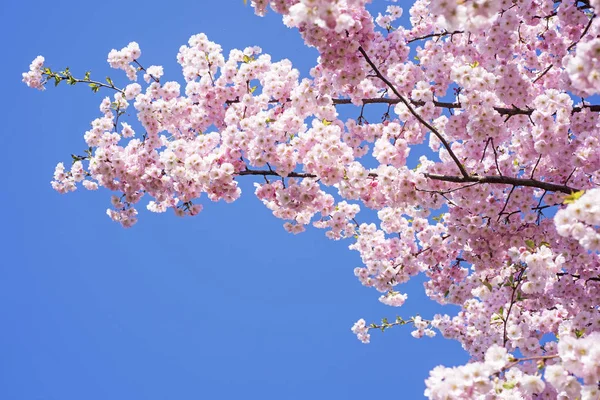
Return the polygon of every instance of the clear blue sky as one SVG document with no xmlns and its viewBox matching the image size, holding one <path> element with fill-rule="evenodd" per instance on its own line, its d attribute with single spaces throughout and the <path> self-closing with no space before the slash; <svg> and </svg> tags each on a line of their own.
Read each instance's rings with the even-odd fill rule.
<svg viewBox="0 0 600 400">
<path fill-rule="evenodd" d="M 41 53 L 55 70 L 68 66 L 78 75 L 91 68 L 93 77 L 104 78 L 109 72 L 117 84 L 126 82 L 121 72 L 107 69 L 106 54 L 134 40 L 141 45 L 143 65 L 164 64 L 167 80 L 182 80 L 175 58 L 178 49 L 192 34 L 204 32 L 226 50 L 258 44 L 275 59 L 289 58 L 304 75 L 314 63 L 316 53 L 304 47 L 297 33 L 284 27 L 275 13 L 261 19 L 239 0 L 215 1 L 159 1 L 45 2 L 0 2 L 0 32 L 5 48 L 0 66 L 3 88 L 0 110 L 3 122 L 0 153 L 5 170 L 0 188 L 3 220 L 0 226 L 2 257 L 0 264 L 0 400 L 232 399 L 359 399 L 385 397 L 405 399 L 421 398 L 428 371 L 437 364 L 458 365 L 467 359 L 457 343 L 437 338 L 412 339 L 408 327 L 373 333 L 372 344 L 363 346 L 349 330 L 358 317 L 372 322 L 399 314 L 406 318 L 420 311 L 426 318 L 441 310 L 424 297 L 421 281 L 400 288 L 409 293 L 409 301 L 399 310 L 378 303 L 378 293 L 361 285 L 352 273 L 360 263 L 358 253 L 347 250 L 349 243 L 328 241 L 321 230 L 311 229 L 297 237 L 286 233 L 281 223 L 254 197 L 251 178 L 242 182 L 243 198 L 233 204 L 204 203 L 204 211 L 196 218 L 177 219 L 172 213 L 152 214 L 142 209 L 138 225 L 126 231 L 104 214 L 111 198 L 107 191 L 58 194 L 49 186 L 55 164 L 86 148 L 82 136 L 98 113 L 101 96 L 83 87 L 51 87 L 44 93 L 29 89 L 19 80 L 33 58 Z M 390 3 L 378 1 L 378 9 Z"/>
</svg>

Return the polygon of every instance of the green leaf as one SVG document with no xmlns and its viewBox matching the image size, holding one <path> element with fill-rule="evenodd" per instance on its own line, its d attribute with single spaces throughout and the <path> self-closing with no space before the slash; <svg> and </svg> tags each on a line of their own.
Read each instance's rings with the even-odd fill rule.
<svg viewBox="0 0 600 400">
<path fill-rule="evenodd" d="M 257 88 L 257 86 L 253 86 L 250 88 L 250 92 L 251 94 L 255 92 Z"/>
<path fill-rule="evenodd" d="M 540 246 L 544 246 L 550 248 L 550 244 L 548 242 L 544 241 L 543 240 L 540 244 Z"/>
<path fill-rule="evenodd" d="M 62 78 L 57 75 L 54 76 L 55 82 L 55 86 L 59 86 L 57 85 L 61 82 Z"/>
<path fill-rule="evenodd" d="M 90 79 L 90 75 L 91 73 L 90 71 L 86 71 L 85 74 L 84 79 L 82 80 L 87 81 L 91 80 Z"/>
<path fill-rule="evenodd" d="M 532 250 L 535 249 L 536 245 L 535 247 L 535 242 L 533 240 L 527 239 L 526 241 L 525 239 L 525 244 L 526 244 L 528 248 Z"/>
<path fill-rule="evenodd" d="M 106 78 L 106 82 L 107 81 L 109 85 L 114 86 L 114 85 L 110 77 L 107 76 Z"/>
<path fill-rule="evenodd" d="M 482 281 L 482 284 L 489 289 L 490 293 L 491 292 L 493 288 L 492 287 L 491 283 L 486 279 L 485 281 Z"/>
<path fill-rule="evenodd" d="M 503 384 L 503 386 L 504 388 L 509 390 L 514 388 L 516 385 L 516 383 L 514 382 L 507 382 Z"/>
<path fill-rule="evenodd" d="M 477 61 L 474 62 L 470 64 L 469 64 L 471 68 L 475 68 L 479 66 L 479 62 Z"/>
<path fill-rule="evenodd" d="M 96 91 L 97 93 L 100 87 L 97 84 L 91 83 L 89 85 L 92 90 L 92 92 L 96 93 Z"/>
<path fill-rule="evenodd" d="M 332 122 L 327 120 L 328 119 L 323 119 L 322 121 L 323 125 L 328 126 L 332 124 Z"/>
<path fill-rule="evenodd" d="M 585 192 L 585 190 L 583 190 L 581 191 L 575 192 L 565 197 L 564 201 L 563 199 L 563 204 L 569 204 L 573 203 L 581 197 Z"/>
<path fill-rule="evenodd" d="M 67 80 L 67 84 L 71 85 L 75 85 L 77 83 L 76 79 L 71 76 L 69 76 Z"/>
<path fill-rule="evenodd" d="M 252 56 L 250 56 L 244 55 L 243 58 L 243 62 L 245 63 L 249 63 L 255 60 L 256 59 Z"/>
</svg>

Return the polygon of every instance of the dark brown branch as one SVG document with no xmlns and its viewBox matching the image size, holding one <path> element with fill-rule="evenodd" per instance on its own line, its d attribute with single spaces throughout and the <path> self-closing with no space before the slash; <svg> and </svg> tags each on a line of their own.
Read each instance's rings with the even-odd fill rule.
<svg viewBox="0 0 600 400">
<path fill-rule="evenodd" d="M 570 187 L 566 185 L 562 185 L 531 179 L 518 178 L 503 176 L 453 176 L 425 173 L 424 176 L 430 179 L 449 182 L 462 183 L 467 183 L 471 182 L 485 184 L 504 184 L 518 186 L 532 187 L 554 192 L 558 192 L 570 194 L 581 190 L 579 189 Z"/>
<path fill-rule="evenodd" d="M 510 200 L 510 198 L 516 187 L 517 186 L 512 186 L 512 187 L 507 197 L 503 207 L 499 214 L 498 215 L 498 222 L 506 209 Z"/>
<path fill-rule="evenodd" d="M 482 163 L 485 157 L 487 148 L 490 142 L 492 146 L 496 168 L 500 176 L 503 176 L 499 166 L 497 153 L 496 148 L 494 144 L 493 138 L 489 137 L 486 142 L 483 153 L 480 163 Z"/>
<path fill-rule="evenodd" d="M 534 84 L 544 76 L 548 73 L 553 66 L 553 64 L 550 64 L 539 76 L 534 79 L 532 83 L 534 83 Z"/>
<path fill-rule="evenodd" d="M 237 175 L 243 176 L 247 175 L 264 176 L 275 176 L 279 177 L 280 176 L 276 171 L 270 170 L 257 170 L 245 169 L 247 170 L 237 172 Z M 317 176 L 313 174 L 305 173 L 294 172 L 290 172 L 286 177 L 293 178 L 317 178 Z"/>
<path fill-rule="evenodd" d="M 522 269 L 522 270 L 518 272 L 517 279 L 515 283 L 512 291 L 510 303 L 509 307 L 507 311 L 507 315 L 505 319 L 503 319 L 504 324 L 503 329 L 503 346 L 507 346 L 506 345 L 508 341 L 507 330 L 508 321 L 510 317 L 510 314 L 515 303 L 515 295 L 518 289 L 521 282 L 522 277 L 526 269 Z"/>
<path fill-rule="evenodd" d="M 531 174 L 530 179 L 533 179 L 534 177 L 535 172 L 537 168 L 542 157 L 541 154 L 538 158 L 534 167 Z"/>
<path fill-rule="evenodd" d="M 527 115 L 531 115 L 535 109 L 532 108 L 525 108 L 525 109 L 514 107 L 506 108 L 508 107 L 493 107 L 499 114 L 504 116 Z M 401 102 L 401 99 L 383 98 L 370 98 L 361 100 L 363 104 L 397 104 Z M 442 102 L 433 100 L 434 106 L 449 109 L 458 109 L 463 108 L 459 103 L 449 102 Z M 573 107 L 572 112 L 574 113 L 583 111 L 583 109 L 588 109 L 593 112 L 600 112 L 600 105 L 583 105 L 585 106 Z M 340 105 L 353 104 L 350 99 L 333 99 L 333 105 Z M 410 103 L 415 106 L 424 106 L 426 102 L 420 101 L 410 100 Z M 234 103 L 234 101 L 229 103 Z"/>
<path fill-rule="evenodd" d="M 590 19 L 587 25 L 581 35 L 579 39 L 571 44 L 567 49 L 567 53 L 569 51 L 578 44 L 581 39 L 585 36 L 590 28 L 593 21 L 596 16 L 597 15 L 593 14 Z"/>
<path fill-rule="evenodd" d="M 515 107 L 508 108 L 506 107 L 493 107 L 500 115 L 506 116 L 525 115 L 530 116 L 534 110 L 533 108 L 527 108 L 523 109 Z M 384 104 L 391 105 L 400 103 L 401 99 L 385 98 L 367 98 L 365 99 L 361 99 L 361 105 L 368 104 Z M 434 100 L 433 102 L 434 106 L 449 109 L 458 109 L 463 108 L 461 104 L 452 102 L 443 102 Z M 588 109 L 593 112 L 600 112 L 600 105 L 586 105 L 578 107 L 573 107 L 572 112 L 575 113 L 583 111 L 583 109 Z M 350 105 L 354 103 L 349 99 L 337 98 L 332 100 L 333 105 Z M 424 101 L 409 100 L 412 105 L 419 107 L 425 105 Z M 225 101 L 225 104 L 230 105 L 240 103 L 239 99 Z M 280 103 L 280 100 L 270 100 L 269 103 L 275 104 Z M 286 99 L 286 101 L 291 101 L 291 99 Z"/>
<path fill-rule="evenodd" d="M 151 74 L 148 74 L 148 73 L 146 69 L 136 60 L 132 61 L 138 66 L 138 70 L 142 71 L 145 73 L 149 75 L 152 80 L 157 83 L 160 83 L 160 79 Z"/>
<path fill-rule="evenodd" d="M 430 179 L 449 182 L 460 183 L 487 184 L 504 184 L 516 186 L 522 186 L 538 188 L 548 191 L 558 192 L 570 194 L 581 190 L 564 185 L 560 185 L 531 179 L 514 178 L 505 176 L 471 176 L 465 177 L 440 175 L 436 174 L 424 173 L 425 177 Z M 257 176 L 272 176 L 281 177 L 275 170 L 261 170 L 245 169 L 247 170 L 237 172 L 237 175 L 242 176 L 252 175 Z M 291 172 L 285 177 L 294 178 L 319 178 L 315 174 L 296 172 Z M 436 194 L 450 193 L 456 190 L 463 189 L 472 185 L 468 185 L 463 187 L 453 189 L 446 191 L 440 191 Z M 377 178 L 377 173 L 369 173 L 368 177 L 373 178 Z M 418 189 L 419 191 L 430 192 L 426 190 Z"/>
<path fill-rule="evenodd" d="M 463 177 L 468 177 L 469 175 L 466 170 L 452 150 L 450 145 L 437 129 L 430 124 L 416 112 L 408 100 L 403 96 L 399 92 L 391 82 L 381 73 L 377 67 L 369 57 L 364 49 L 360 45 L 358 49 L 375 73 L 392 91 L 407 108 L 412 115 L 424 126 L 434 134 L 446 149 L 458 168 Z"/>
</svg>

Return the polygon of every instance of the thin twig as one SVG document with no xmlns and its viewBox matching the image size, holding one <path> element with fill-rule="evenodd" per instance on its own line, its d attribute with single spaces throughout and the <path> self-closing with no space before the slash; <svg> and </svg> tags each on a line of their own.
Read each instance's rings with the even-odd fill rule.
<svg viewBox="0 0 600 400">
<path fill-rule="evenodd" d="M 469 175 L 466 170 L 452 150 L 450 145 L 437 129 L 430 124 L 418 113 L 414 109 L 408 100 L 403 96 L 399 92 L 391 82 L 381 73 L 377 67 L 369 57 L 363 47 L 359 46 L 358 50 L 363 56 L 367 62 L 380 79 L 386 84 L 407 108 L 412 115 L 423 125 L 433 133 L 440 141 L 456 164 L 463 177 L 468 177 Z"/>
</svg>

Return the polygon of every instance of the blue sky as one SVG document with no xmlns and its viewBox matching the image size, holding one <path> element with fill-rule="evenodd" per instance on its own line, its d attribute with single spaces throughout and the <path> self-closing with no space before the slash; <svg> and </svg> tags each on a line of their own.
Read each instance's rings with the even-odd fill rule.
<svg viewBox="0 0 600 400">
<path fill-rule="evenodd" d="M 55 164 L 86 148 L 82 137 L 91 120 L 99 116 L 98 105 L 102 97 L 83 87 L 50 87 L 43 93 L 26 88 L 20 77 L 35 56 L 42 54 L 54 70 L 69 66 L 76 76 L 90 69 L 94 78 L 110 75 L 117 84 L 127 82 L 121 72 L 109 69 L 105 61 L 109 51 L 136 40 L 142 48 L 142 65 L 164 64 L 167 80 L 183 80 L 174 56 L 192 34 L 203 32 L 227 51 L 257 44 L 276 59 L 289 58 L 304 75 L 315 62 L 316 53 L 304 46 L 296 31 L 285 28 L 276 14 L 260 19 L 240 0 L 188 2 L 66 2 L 2 2 L 0 33 L 5 40 L 5 55 L 0 66 L 4 95 L 0 100 L 4 124 L 0 138 L 0 155 L 6 168 L 1 195 L 4 217 L 0 229 L 3 256 L 0 266 L 0 398 L 9 400 L 132 399 L 361 399 L 382 396 L 404 399 L 421 398 L 428 371 L 437 364 L 458 365 L 467 359 L 457 343 L 438 338 L 413 340 L 408 327 L 373 334 L 371 345 L 362 345 L 349 330 L 358 317 L 372 322 L 399 314 L 406 318 L 419 312 L 426 318 L 441 310 L 423 295 L 422 280 L 401 287 L 410 297 L 400 310 L 379 304 L 377 291 L 361 286 L 352 271 L 361 264 L 358 253 L 347 250 L 350 241 L 332 242 L 315 228 L 296 236 L 287 234 L 279 221 L 253 196 L 252 178 L 242 181 L 243 198 L 232 204 L 204 202 L 204 211 L 195 218 L 178 219 L 171 213 L 156 215 L 142 209 L 138 225 L 126 231 L 104 214 L 111 198 L 107 191 L 58 194 L 49 187 Z M 379 0 L 376 9 L 390 4 Z"/>
</svg>

